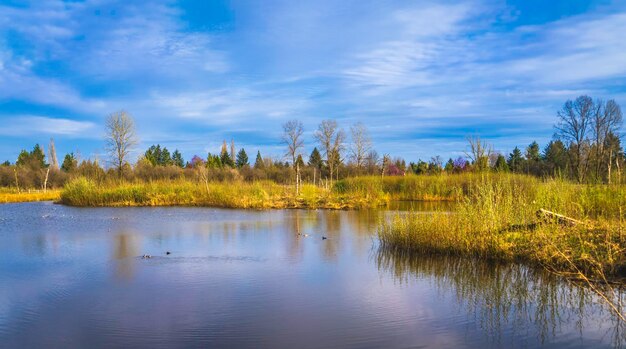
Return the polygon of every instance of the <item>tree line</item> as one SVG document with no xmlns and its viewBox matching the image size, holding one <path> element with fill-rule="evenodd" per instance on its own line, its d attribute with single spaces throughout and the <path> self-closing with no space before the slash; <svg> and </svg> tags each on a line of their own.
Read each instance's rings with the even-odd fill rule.
<svg viewBox="0 0 626 349">
<path fill-rule="evenodd" d="M 306 155 L 303 123 L 297 120 L 290 120 L 282 125 L 281 143 L 286 147 L 282 158 L 264 157 L 258 149 L 253 161 L 244 147 L 236 149 L 233 139 L 229 144 L 224 140 L 218 153 L 192 156 L 187 162 L 177 149 L 172 152 L 160 144 L 151 145 L 135 163 L 131 164 L 130 155 L 138 143 L 133 119 L 128 112 L 120 111 L 108 116 L 105 123 L 105 148 L 109 166 L 103 166 L 99 160 L 81 159 L 73 153 L 66 154 L 61 164 L 57 163 L 54 141 L 50 141 L 48 157 L 38 143 L 31 151 L 22 150 L 14 164 L 7 161 L 0 166 L 0 186 L 23 188 L 61 187 L 71 177 L 84 176 L 98 181 L 175 179 L 180 178 L 210 180 L 272 180 L 282 184 L 303 181 L 327 185 L 342 178 L 361 175 L 397 176 L 410 174 L 433 175 L 471 171 L 492 171 L 522 173 L 544 177 L 563 177 L 583 183 L 601 183 L 622 182 L 621 171 L 626 160 L 620 138 L 623 119 L 621 108 L 614 100 L 605 101 L 587 96 L 581 96 L 573 100 L 567 100 L 557 114 L 553 139 L 542 147 L 535 141 L 524 147 L 515 147 L 510 154 L 494 153 L 492 145 L 477 137 L 468 137 L 465 155 L 445 161 L 437 155 L 428 161 L 420 160 L 406 164 L 404 159 L 386 154 L 380 155 L 374 150 L 368 128 L 362 123 L 353 124 L 346 133 L 335 120 L 323 120 L 313 132 L 315 147 Z"/>
</svg>

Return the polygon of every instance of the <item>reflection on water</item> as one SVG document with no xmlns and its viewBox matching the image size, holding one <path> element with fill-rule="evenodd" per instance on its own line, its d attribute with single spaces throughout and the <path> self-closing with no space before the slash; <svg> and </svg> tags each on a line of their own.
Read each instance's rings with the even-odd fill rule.
<svg viewBox="0 0 626 349">
<path fill-rule="evenodd" d="M 563 282 L 551 275 L 517 265 L 506 265 L 454 258 L 419 258 L 378 250 L 375 238 L 376 223 L 390 212 L 373 210 L 353 211 L 295 210 L 250 211 L 201 208 L 115 208 L 81 209 L 42 203 L 0 205 L 0 347 L 289 347 L 344 347 L 619 347 L 623 341 L 622 329 L 593 293 Z M 447 209 L 431 206 L 420 208 L 427 211 Z M 151 254 L 154 258 L 142 259 L 140 255 Z"/>
<path fill-rule="evenodd" d="M 485 332 L 489 339 L 500 345 L 503 335 L 526 336 L 530 333 L 535 333 L 541 345 L 551 341 L 565 327 L 575 327 L 583 335 L 585 327 L 591 324 L 605 329 L 606 336 L 614 347 L 622 347 L 625 339 L 624 324 L 615 317 L 610 315 L 610 308 L 600 301 L 596 294 L 587 288 L 577 286 L 541 269 L 530 268 L 520 264 L 503 263 L 451 256 L 418 256 L 395 250 L 379 248 L 376 254 L 376 262 L 381 271 L 392 274 L 397 282 L 402 283 L 414 278 L 431 280 L 439 292 L 453 294 L 458 308 L 475 320 L 479 328 Z M 618 289 L 618 303 L 622 304 L 626 297 L 623 291 Z M 506 333 L 506 327 L 511 328 L 512 334 Z"/>
</svg>

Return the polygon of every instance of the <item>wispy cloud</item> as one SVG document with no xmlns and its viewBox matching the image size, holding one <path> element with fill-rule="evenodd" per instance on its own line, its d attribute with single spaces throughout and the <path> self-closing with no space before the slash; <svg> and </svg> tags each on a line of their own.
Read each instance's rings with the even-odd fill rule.
<svg viewBox="0 0 626 349">
<path fill-rule="evenodd" d="M 27 135 L 56 135 L 83 138 L 96 138 L 100 137 L 95 124 L 88 121 L 82 121 L 60 118 L 53 118 L 42 116 L 26 115 L 18 116 L 2 117 L 3 121 L 2 126 L 0 126 L 0 133 L 4 136 L 14 136 L 19 137 Z"/>
</svg>

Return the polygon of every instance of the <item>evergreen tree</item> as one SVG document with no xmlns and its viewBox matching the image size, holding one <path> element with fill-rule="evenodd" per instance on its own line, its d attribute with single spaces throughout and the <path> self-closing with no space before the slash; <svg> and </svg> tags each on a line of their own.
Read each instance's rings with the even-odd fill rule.
<svg viewBox="0 0 626 349">
<path fill-rule="evenodd" d="M 159 161 L 158 164 L 162 166 L 169 166 L 173 164 L 173 162 L 170 153 L 166 147 L 163 147 L 163 148 L 159 157 Z"/>
<path fill-rule="evenodd" d="M 236 157 L 236 166 L 237 168 L 241 168 L 249 165 L 249 160 L 244 148 L 241 148 Z"/>
<path fill-rule="evenodd" d="M 174 165 L 180 167 L 180 168 L 184 168 L 185 164 L 181 153 L 180 153 L 177 148 L 173 153 L 172 156 L 172 161 Z"/>
<path fill-rule="evenodd" d="M 263 169 L 264 167 L 264 162 L 260 153 L 260 151 L 257 152 L 255 163 L 254 166 L 255 169 Z"/>
<path fill-rule="evenodd" d="M 444 168 L 445 172 L 450 173 L 452 173 L 454 169 L 454 162 L 452 158 L 449 158 L 448 162 L 446 163 Z"/>
<path fill-rule="evenodd" d="M 160 145 L 153 145 L 147 149 L 144 154 L 144 158 L 150 163 L 154 166 L 158 165 L 160 155 L 161 151 Z"/>
<path fill-rule="evenodd" d="M 11 165 L 10 161 L 6 160 L 6 161 L 2 163 L 2 166 L 9 166 Z"/>
<path fill-rule="evenodd" d="M 526 152 L 526 159 L 529 161 L 536 162 L 540 161 L 540 152 L 538 142 L 534 141 L 527 147 Z"/>
<path fill-rule="evenodd" d="M 222 161 L 220 156 L 211 154 L 212 153 L 208 153 L 207 161 L 206 166 L 209 168 L 222 168 Z"/>
<path fill-rule="evenodd" d="M 321 155 L 317 148 L 315 147 L 311 153 L 309 157 L 308 165 L 315 168 L 321 169 L 323 162 Z"/>
<path fill-rule="evenodd" d="M 299 167 L 300 169 L 304 168 L 305 165 L 301 154 L 300 153 L 296 159 L 296 166 L 294 166 L 294 168 Z"/>
<path fill-rule="evenodd" d="M 549 142 L 544 151 L 543 158 L 550 172 L 554 174 L 561 173 L 566 169 L 567 165 L 567 150 L 565 146 L 561 140 L 555 140 Z"/>
<path fill-rule="evenodd" d="M 18 156 L 17 160 L 16 161 L 16 166 L 23 166 L 27 165 L 30 161 L 30 156 L 29 152 L 23 149 L 22 149 Z"/>
<path fill-rule="evenodd" d="M 76 159 L 74 155 L 74 153 L 69 153 L 65 155 L 62 165 L 60 169 L 66 172 L 71 172 L 75 169 L 77 168 L 78 164 Z"/>
<path fill-rule="evenodd" d="M 22 150 L 18 156 L 16 163 L 17 166 L 27 166 L 33 169 L 43 168 L 47 166 L 45 162 L 45 156 L 43 151 L 39 144 L 36 144 L 31 152 L 25 151 L 27 150 Z"/>
<path fill-rule="evenodd" d="M 502 154 L 498 154 L 495 164 L 494 168 L 495 166 L 496 171 L 501 172 L 507 172 L 509 169 L 507 162 L 505 158 Z"/>
<path fill-rule="evenodd" d="M 508 166 L 511 171 L 516 172 L 521 172 L 523 168 L 523 164 L 524 160 L 521 153 L 520 149 L 517 147 L 515 147 L 512 153 L 510 153 L 508 161 Z"/>
<path fill-rule="evenodd" d="M 223 149 L 220 156 L 221 164 L 223 166 L 228 166 L 232 168 L 234 165 L 233 161 L 226 147 L 223 147 Z"/>
</svg>

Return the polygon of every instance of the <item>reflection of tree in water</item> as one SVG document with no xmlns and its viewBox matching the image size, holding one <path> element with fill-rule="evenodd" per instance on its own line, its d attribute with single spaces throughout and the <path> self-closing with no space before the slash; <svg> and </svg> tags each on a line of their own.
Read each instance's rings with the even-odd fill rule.
<svg viewBox="0 0 626 349">
<path fill-rule="evenodd" d="M 139 255 L 138 245 L 134 235 L 126 232 L 119 232 L 114 238 L 113 254 L 116 266 L 115 267 L 115 275 L 121 279 L 131 279 L 134 274 L 134 266 L 135 260 L 133 259 Z"/>
<path fill-rule="evenodd" d="M 506 331 L 512 330 L 512 336 L 522 336 L 536 331 L 539 342 L 544 343 L 556 337 L 562 326 L 567 323 L 574 323 L 582 338 L 585 324 L 604 325 L 608 332 L 606 338 L 611 338 L 613 347 L 623 347 L 626 340 L 624 332 L 624 323 L 616 318 L 591 290 L 564 281 L 558 277 L 543 270 L 512 263 L 500 263 L 474 259 L 448 256 L 420 256 L 400 251 L 379 249 L 375 256 L 379 270 L 392 274 L 397 281 L 406 282 L 414 278 L 432 280 L 440 293 L 453 292 L 458 304 L 490 338 L 499 344 Z M 616 290 L 616 299 L 624 299 L 624 293 Z"/>
<path fill-rule="evenodd" d="M 337 249 L 339 248 L 340 240 L 341 216 L 343 212 L 339 211 L 332 211 L 323 211 L 323 220 L 324 224 L 321 232 L 320 230 L 320 235 L 325 236 L 331 239 L 322 244 L 323 248 L 323 254 L 326 260 L 336 260 L 337 254 Z M 321 236 L 317 238 L 321 238 Z"/>
<path fill-rule="evenodd" d="M 305 233 L 303 218 L 306 214 L 303 214 L 301 210 L 294 210 L 285 216 L 286 224 L 287 230 L 286 228 L 287 249 L 288 249 L 287 253 L 290 258 L 291 262 L 301 261 L 303 252 L 303 247 L 302 243 L 303 239 L 301 235 Z"/>
</svg>

